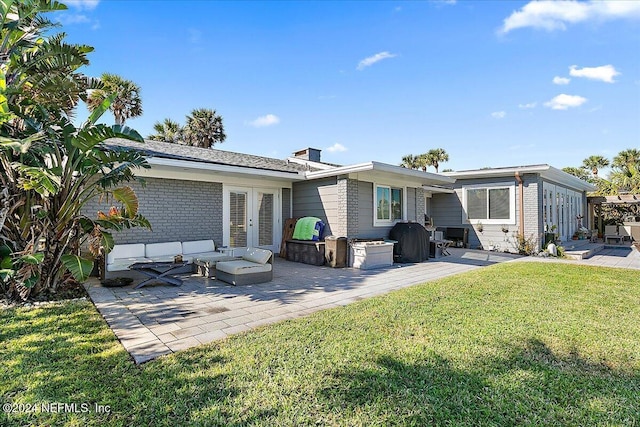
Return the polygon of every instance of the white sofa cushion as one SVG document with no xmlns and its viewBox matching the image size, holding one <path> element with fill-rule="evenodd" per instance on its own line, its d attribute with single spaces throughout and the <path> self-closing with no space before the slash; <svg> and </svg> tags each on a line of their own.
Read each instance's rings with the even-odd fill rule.
<svg viewBox="0 0 640 427">
<path fill-rule="evenodd" d="M 251 261 L 243 260 L 236 260 L 232 261 L 221 261 L 216 264 L 216 270 L 224 272 L 230 274 L 238 275 L 256 273 L 268 272 L 272 270 L 272 265 L 268 263 L 263 264 L 259 264 Z"/>
<path fill-rule="evenodd" d="M 215 245 L 213 240 L 201 240 L 197 241 L 190 241 L 182 242 L 182 254 L 187 254 L 189 255 L 198 253 L 215 252 Z"/>
<path fill-rule="evenodd" d="M 182 246 L 181 242 L 165 242 L 163 243 L 156 243 L 146 244 L 145 249 L 145 256 L 156 261 L 171 261 L 175 255 L 182 254 Z"/>
<path fill-rule="evenodd" d="M 148 258 L 142 257 L 131 257 L 129 258 L 118 258 L 114 259 L 111 263 L 107 264 L 106 269 L 108 271 L 125 271 L 129 269 L 129 266 L 135 263 L 146 262 L 152 262 Z"/>
<path fill-rule="evenodd" d="M 266 264 L 271 257 L 272 256 L 272 252 L 268 250 L 256 248 L 248 248 L 246 252 L 242 257 L 244 260 L 260 264 Z"/>
<path fill-rule="evenodd" d="M 145 258 L 145 244 L 122 244 L 120 245 L 114 245 L 113 249 L 107 255 L 107 264 L 112 264 L 118 259 Z"/>
</svg>

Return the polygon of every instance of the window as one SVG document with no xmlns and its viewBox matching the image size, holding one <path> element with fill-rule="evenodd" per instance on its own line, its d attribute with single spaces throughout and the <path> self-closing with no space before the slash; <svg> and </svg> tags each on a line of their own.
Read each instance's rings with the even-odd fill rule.
<svg viewBox="0 0 640 427">
<path fill-rule="evenodd" d="M 374 225 L 389 225 L 403 219 L 404 215 L 403 196 L 403 190 L 400 188 L 394 188 L 389 186 L 375 185 L 375 192 L 374 196 L 375 210 Z"/>
<path fill-rule="evenodd" d="M 515 191 L 513 186 L 503 187 L 469 187 L 463 188 L 464 207 L 466 214 L 466 218 L 464 218 L 467 222 L 476 221 L 482 221 L 490 224 L 515 223 Z"/>
</svg>

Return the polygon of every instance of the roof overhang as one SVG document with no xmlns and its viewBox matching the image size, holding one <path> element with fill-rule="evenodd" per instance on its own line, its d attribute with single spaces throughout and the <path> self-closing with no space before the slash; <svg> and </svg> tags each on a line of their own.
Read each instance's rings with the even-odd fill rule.
<svg viewBox="0 0 640 427">
<path fill-rule="evenodd" d="M 172 159 L 160 157 L 148 157 L 147 160 L 151 166 L 151 170 L 155 169 L 159 171 L 170 169 L 187 173 L 210 174 L 223 174 L 232 176 L 262 178 L 268 178 L 273 180 L 292 181 L 300 181 L 305 180 L 304 172 L 290 172 L 278 171 L 249 167 L 236 166 L 204 162 L 197 162 L 188 160 Z M 140 175 L 149 175 L 147 172 Z"/>
<path fill-rule="evenodd" d="M 307 179 L 317 179 L 344 175 L 355 176 L 359 179 L 367 179 L 371 181 L 401 180 L 407 184 L 418 186 L 430 186 L 449 185 L 455 183 L 455 178 L 437 174 L 410 169 L 379 162 L 372 161 L 353 165 L 337 167 L 331 169 L 318 171 L 306 172 L 305 175 Z"/>
<path fill-rule="evenodd" d="M 473 170 L 443 173 L 444 175 L 461 179 L 495 178 L 500 177 L 513 177 L 517 173 L 521 175 L 526 174 L 538 174 L 544 179 L 558 183 L 570 188 L 582 191 L 595 191 L 598 187 L 581 179 L 549 165 L 534 165 L 530 166 L 510 167 Z"/>
</svg>

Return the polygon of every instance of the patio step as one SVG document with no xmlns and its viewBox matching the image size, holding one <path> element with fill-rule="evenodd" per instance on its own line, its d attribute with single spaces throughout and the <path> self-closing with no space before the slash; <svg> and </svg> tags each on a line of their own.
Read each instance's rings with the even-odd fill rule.
<svg viewBox="0 0 640 427">
<path fill-rule="evenodd" d="M 604 249 L 606 245 L 599 243 L 593 243 L 595 244 L 584 245 L 577 247 L 573 249 L 569 248 L 565 248 L 565 257 L 569 259 L 580 260 L 589 258 L 598 252 Z"/>
</svg>

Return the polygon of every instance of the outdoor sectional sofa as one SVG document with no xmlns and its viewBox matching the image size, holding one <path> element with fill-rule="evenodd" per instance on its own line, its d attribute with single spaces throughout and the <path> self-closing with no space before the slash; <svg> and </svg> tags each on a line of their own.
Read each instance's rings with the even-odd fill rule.
<svg viewBox="0 0 640 427">
<path fill-rule="evenodd" d="M 235 259 L 217 251 L 213 240 L 198 240 L 200 241 L 170 242 L 142 244 L 129 244 L 115 245 L 111 252 L 107 255 L 106 259 L 105 278 L 109 278 L 129 271 L 129 265 L 142 262 L 160 262 L 173 261 L 176 255 L 181 255 L 184 261 L 192 262 L 204 259 L 210 262 L 222 260 L 230 260 Z M 184 272 L 191 271 L 192 266 L 187 266 Z"/>
</svg>

